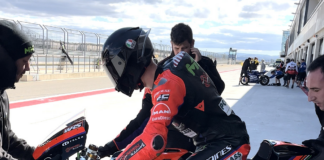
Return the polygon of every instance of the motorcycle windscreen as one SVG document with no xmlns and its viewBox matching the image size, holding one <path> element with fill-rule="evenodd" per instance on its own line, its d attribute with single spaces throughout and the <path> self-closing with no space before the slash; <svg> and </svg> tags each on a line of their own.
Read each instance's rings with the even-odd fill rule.
<svg viewBox="0 0 324 160">
<path fill-rule="evenodd" d="M 38 145 L 33 154 L 34 159 L 45 159 L 49 157 L 53 157 L 57 155 L 61 155 L 61 159 L 67 159 L 74 154 L 81 150 L 85 147 L 87 131 L 88 131 L 88 126 L 87 122 L 85 118 L 85 109 L 75 114 L 71 117 L 67 118 L 63 124 L 58 127 L 48 135 L 45 141 L 39 145 Z"/>
</svg>

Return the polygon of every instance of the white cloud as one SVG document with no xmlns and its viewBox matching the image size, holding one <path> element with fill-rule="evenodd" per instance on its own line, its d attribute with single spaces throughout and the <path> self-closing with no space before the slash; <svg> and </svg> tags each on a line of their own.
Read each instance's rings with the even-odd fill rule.
<svg viewBox="0 0 324 160">
<path fill-rule="evenodd" d="M 281 36 L 283 30 L 287 29 L 290 22 L 285 16 L 291 16 L 291 12 L 295 11 L 297 6 L 293 4 L 296 0 L 245 0 L 241 1 L 235 0 L 218 1 L 212 0 L 197 0 L 176 1 L 172 0 L 150 1 L 144 0 L 140 1 L 130 0 L 112 0 L 102 1 L 98 0 L 89 2 L 84 0 L 77 1 L 73 0 L 69 1 L 53 0 L 45 1 L 31 0 L 27 3 L 33 4 L 33 8 L 24 7 L 22 2 L 12 1 L 0 0 L 0 4 L 7 4 L 0 8 L 0 17 L 11 19 L 50 25 L 84 30 L 97 31 L 103 34 L 108 34 L 121 27 L 132 26 L 148 27 L 152 28 L 151 37 L 153 41 L 158 42 L 162 40 L 164 44 L 169 44 L 170 29 L 179 22 L 183 22 L 190 25 L 193 31 L 197 41 L 209 41 L 223 44 L 228 42 L 221 39 L 211 40 L 207 38 L 211 34 L 220 34 L 233 38 L 233 45 L 240 43 L 253 43 L 262 41 L 267 42 L 267 37 L 254 37 L 255 34 L 271 34 Z M 251 37 L 245 37 L 248 41 L 235 41 L 237 32 L 248 33 L 245 35 L 254 34 Z M 281 42 L 277 42 L 278 46 L 273 46 L 279 49 Z M 249 51 L 255 50 L 252 45 Z M 67 11 L 68 8 L 72 9 Z M 212 48 L 213 44 L 209 47 Z"/>
</svg>

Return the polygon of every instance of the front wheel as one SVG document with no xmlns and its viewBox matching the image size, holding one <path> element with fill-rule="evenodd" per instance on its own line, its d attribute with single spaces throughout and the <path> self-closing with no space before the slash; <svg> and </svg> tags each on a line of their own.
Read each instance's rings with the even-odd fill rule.
<svg viewBox="0 0 324 160">
<path fill-rule="evenodd" d="M 240 81 L 242 85 L 248 85 L 249 81 L 250 81 L 249 77 L 247 77 L 243 76 L 241 79 L 241 81 Z M 247 78 L 247 82 L 246 80 Z M 246 79 L 245 80 L 245 78 L 246 78 Z"/>
<path fill-rule="evenodd" d="M 262 76 L 260 79 L 260 84 L 264 86 L 268 84 L 269 82 L 269 77 L 267 76 Z"/>
</svg>

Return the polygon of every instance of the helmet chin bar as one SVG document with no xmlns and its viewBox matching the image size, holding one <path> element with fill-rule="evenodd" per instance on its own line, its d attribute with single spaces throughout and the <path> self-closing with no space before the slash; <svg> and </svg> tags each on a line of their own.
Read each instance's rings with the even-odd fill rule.
<svg viewBox="0 0 324 160">
<path fill-rule="evenodd" d="M 143 89 L 144 87 L 144 84 L 140 78 L 139 81 L 137 85 L 138 89 L 140 89 L 140 93 Z"/>
<path fill-rule="evenodd" d="M 144 83 L 141 80 L 141 78 L 144 73 L 146 69 L 146 67 L 141 67 L 145 64 L 138 64 L 137 62 L 137 65 L 132 67 L 129 67 L 125 72 L 122 77 L 123 78 L 120 78 L 117 85 L 115 89 L 118 91 L 122 92 L 122 93 L 127 95 L 130 97 L 131 97 L 133 92 L 135 89 L 140 89 L 141 91 L 144 87 Z"/>
</svg>

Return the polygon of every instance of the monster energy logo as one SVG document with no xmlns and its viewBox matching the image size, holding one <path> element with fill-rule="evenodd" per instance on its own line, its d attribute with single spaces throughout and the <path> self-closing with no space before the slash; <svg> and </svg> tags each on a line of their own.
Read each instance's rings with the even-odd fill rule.
<svg viewBox="0 0 324 160">
<path fill-rule="evenodd" d="M 25 54 L 27 54 L 34 51 L 34 46 L 29 46 L 31 47 L 25 48 Z"/>
<path fill-rule="evenodd" d="M 195 72 L 194 71 L 195 69 L 199 69 L 199 65 L 191 58 L 191 60 L 192 64 L 190 65 L 191 64 L 186 64 L 186 67 L 189 72 L 194 76 L 195 76 Z"/>
</svg>

